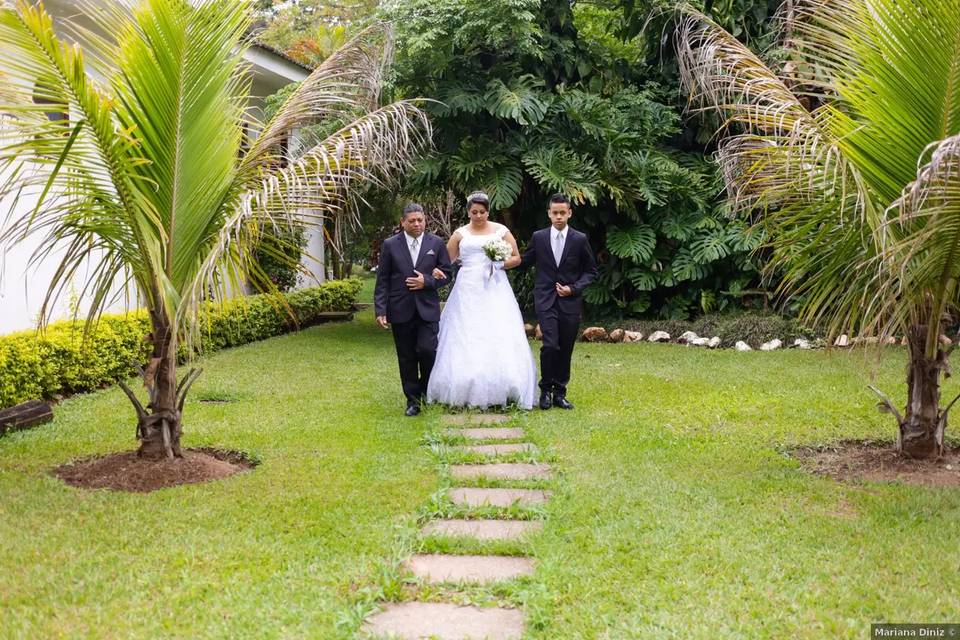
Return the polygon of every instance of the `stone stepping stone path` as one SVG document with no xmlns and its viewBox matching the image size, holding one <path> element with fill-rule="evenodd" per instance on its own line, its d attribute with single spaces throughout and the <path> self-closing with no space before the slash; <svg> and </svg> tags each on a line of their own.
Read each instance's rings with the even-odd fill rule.
<svg viewBox="0 0 960 640">
<path fill-rule="evenodd" d="M 450 430 L 450 435 L 459 436 L 469 440 L 496 440 L 517 439 L 525 436 L 523 429 L 517 428 L 467 428 Z"/>
<path fill-rule="evenodd" d="M 448 603 L 406 602 L 387 604 L 364 623 L 363 633 L 378 638 L 461 640 L 518 640 L 524 635 L 525 625 L 522 611 L 508 607 L 486 607 L 464 606 Z M 514 556 L 449 554 L 415 554 L 403 563 L 403 568 L 427 584 L 466 584 L 487 585 L 532 575 L 535 569 L 534 560 L 528 557 Z M 448 519 L 429 522 L 421 530 L 421 537 L 441 536 L 488 541 L 518 540 L 542 529 L 544 523 L 537 521 L 486 519 Z M 551 494 L 549 490 L 460 487 L 450 489 L 447 494 L 454 504 L 471 508 L 494 507 L 531 507 L 545 504 Z M 459 426 L 446 432 L 473 441 L 519 440 L 526 436 L 522 428 L 492 427 L 509 421 L 511 416 L 499 414 L 457 414 L 442 416 L 441 423 L 446 426 Z M 451 475 L 458 479 L 544 480 L 552 478 L 552 470 L 548 464 L 522 463 L 500 463 L 492 461 L 488 464 L 456 465 L 450 467 Z M 480 444 L 452 447 L 452 451 L 477 454 L 493 457 L 521 453 L 536 453 L 537 449 L 531 442 L 505 444 Z"/>
<path fill-rule="evenodd" d="M 476 507 L 490 506 L 497 507 L 509 507 L 515 503 L 521 506 L 534 506 L 546 504 L 551 492 L 540 490 L 489 488 L 454 488 L 449 490 L 448 495 L 454 504 Z"/>
<path fill-rule="evenodd" d="M 523 557 L 471 555 L 419 554 L 411 557 L 403 566 L 418 578 L 428 583 L 434 584 L 467 582 L 472 583 L 485 584 L 513 579 L 533 574 L 534 564 L 531 559 Z"/>
<path fill-rule="evenodd" d="M 535 463 L 494 463 L 492 464 L 454 465 L 450 467 L 451 476 L 458 479 L 475 479 L 479 478 L 513 480 L 546 480 L 552 478 L 552 472 L 549 464 Z"/>
<path fill-rule="evenodd" d="M 541 530 L 543 525 L 541 521 L 505 520 L 475 520 L 451 519 L 449 520 L 437 520 L 427 523 L 421 530 L 421 534 L 425 537 L 432 536 L 463 537 L 481 540 L 517 540 Z"/>
<path fill-rule="evenodd" d="M 520 640 L 525 628 L 523 613 L 517 609 L 503 608 L 483 608 L 442 603 L 407 602 L 386 605 L 382 611 L 369 618 L 364 629 L 366 633 L 379 637 L 388 637 L 406 640 L 422 640 L 428 638 L 437 638 L 441 640 Z"/>
<path fill-rule="evenodd" d="M 514 444 L 467 445 L 451 448 L 455 451 L 466 453 L 472 453 L 490 456 L 495 456 L 516 453 L 536 453 L 537 449 L 532 443 L 516 443 Z"/>
<path fill-rule="evenodd" d="M 445 415 L 441 417 L 441 424 L 446 425 L 487 425 L 500 424 L 510 420 L 509 416 L 501 414 L 455 414 L 451 415 Z"/>
</svg>

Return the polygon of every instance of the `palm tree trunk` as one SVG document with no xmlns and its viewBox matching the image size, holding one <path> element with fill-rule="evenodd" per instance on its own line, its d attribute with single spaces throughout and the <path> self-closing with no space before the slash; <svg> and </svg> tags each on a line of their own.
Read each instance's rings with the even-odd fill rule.
<svg viewBox="0 0 960 640">
<path fill-rule="evenodd" d="M 927 355 L 926 346 L 928 326 L 924 325 L 912 325 L 907 332 L 909 360 L 908 369 L 908 397 L 905 414 L 900 425 L 900 451 L 907 456 L 920 459 L 934 458 L 942 454 L 942 440 L 947 418 L 946 411 L 940 412 L 940 390 L 941 376 L 947 369 L 947 353 L 938 345 L 935 356 L 931 358 Z"/>
<path fill-rule="evenodd" d="M 138 456 L 155 459 L 163 457 L 174 458 L 182 457 L 180 438 L 182 430 L 181 419 L 182 404 L 178 406 L 178 387 L 176 378 L 177 332 L 162 313 L 151 313 L 152 327 L 153 354 L 144 375 L 144 381 L 150 396 L 149 412 L 140 416 L 139 432 L 141 440 Z"/>
</svg>

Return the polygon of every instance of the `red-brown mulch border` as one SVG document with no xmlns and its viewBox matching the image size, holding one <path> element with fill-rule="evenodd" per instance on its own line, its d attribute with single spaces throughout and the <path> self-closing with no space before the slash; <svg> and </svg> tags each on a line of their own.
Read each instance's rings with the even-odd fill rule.
<svg viewBox="0 0 960 640">
<path fill-rule="evenodd" d="M 258 463 L 242 452 L 212 448 L 184 449 L 182 458 L 176 459 L 146 460 L 137 456 L 135 451 L 122 452 L 75 461 L 55 468 L 50 472 L 70 486 L 88 489 L 107 489 L 127 492 L 146 493 L 161 489 L 223 479 L 254 468 Z"/>
<path fill-rule="evenodd" d="M 802 467 L 811 472 L 845 482 L 902 482 L 908 484 L 935 487 L 960 487 L 960 446 L 948 444 L 942 457 L 936 460 L 916 460 L 900 455 L 892 442 L 865 440 L 844 440 L 830 445 L 794 447 L 785 453 L 801 462 Z"/>
</svg>

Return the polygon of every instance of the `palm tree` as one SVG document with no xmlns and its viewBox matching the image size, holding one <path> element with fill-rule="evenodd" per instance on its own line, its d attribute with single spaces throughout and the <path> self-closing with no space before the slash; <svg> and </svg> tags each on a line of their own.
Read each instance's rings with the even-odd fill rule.
<svg viewBox="0 0 960 640">
<path fill-rule="evenodd" d="M 83 3 L 83 10 L 96 26 L 95 31 L 73 25 L 89 46 L 84 50 L 59 38 L 42 4 L 18 0 L 0 7 L 0 112 L 6 113 L 0 138 L 0 199 L 35 193 L 38 205 L 22 217 L 9 217 L 0 242 L 10 245 L 38 233 L 42 239 L 34 259 L 60 255 L 58 268 L 48 287 L 43 315 L 73 277 L 91 269 L 81 290 L 90 296 L 89 323 L 110 303 L 117 280 L 134 287 L 150 318 L 152 355 L 142 374 L 150 398 L 146 408 L 125 388 L 138 414 L 139 453 L 146 457 L 179 456 L 183 401 L 198 371 L 177 379 L 177 347 L 189 349 L 201 338 L 198 311 L 211 294 L 222 300 L 248 280 L 263 280 L 250 256 L 264 229 L 301 225 L 305 211 L 315 219 L 347 214 L 354 186 L 388 178 L 408 169 L 416 152 L 429 143 L 429 122 L 412 101 L 378 106 L 388 42 L 384 26 L 370 28 L 343 46 L 307 78 L 269 122 L 259 122 L 248 106 L 250 75 L 243 58 L 252 14 L 251 0 L 144 0 L 131 8 L 120 2 Z M 345 118 L 346 123 L 289 164 L 282 151 L 292 130 L 306 123 Z M 251 129 L 260 132 L 252 141 L 244 134 Z"/>
<path fill-rule="evenodd" d="M 880 390 L 881 408 L 895 416 L 899 425 L 898 450 L 918 459 L 940 455 L 951 403 L 940 406 L 940 385 L 952 348 L 940 337 L 956 318 L 960 262 L 960 0 L 796 0 L 790 5 L 780 73 L 701 13 L 685 6 L 677 33 L 681 74 L 696 108 L 718 111 L 725 124 L 718 154 L 730 200 L 740 212 L 749 212 L 768 238 L 769 272 L 781 278 L 780 294 L 802 301 L 802 319 L 835 333 L 850 331 L 881 337 L 904 335 L 908 346 L 908 396 L 904 413 Z"/>
</svg>

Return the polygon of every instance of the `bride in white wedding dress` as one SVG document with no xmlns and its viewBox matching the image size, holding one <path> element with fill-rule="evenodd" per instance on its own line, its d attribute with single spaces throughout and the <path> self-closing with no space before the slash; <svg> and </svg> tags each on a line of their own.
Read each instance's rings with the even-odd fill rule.
<svg viewBox="0 0 960 640">
<path fill-rule="evenodd" d="M 452 291 L 441 315 L 437 356 L 428 384 L 427 401 L 453 406 L 485 408 L 513 403 L 524 409 L 532 408 L 536 391 L 536 369 L 517 301 L 503 267 L 519 264 L 520 258 L 516 240 L 505 225 L 489 221 L 489 198 L 479 191 L 468 198 L 470 223 L 459 229 L 451 236 L 447 246 L 451 261 L 462 261 Z M 492 263 L 483 250 L 484 245 L 500 238 L 512 246 L 512 256 L 504 263 Z"/>
</svg>

